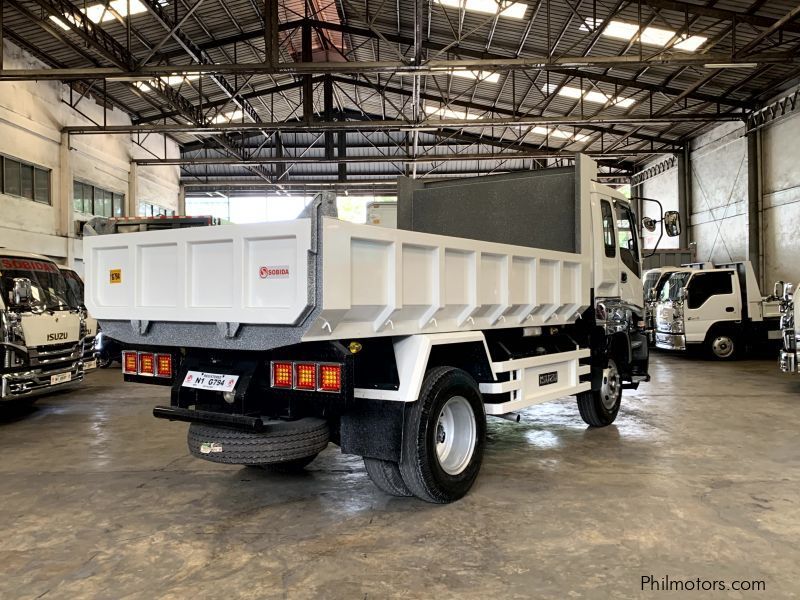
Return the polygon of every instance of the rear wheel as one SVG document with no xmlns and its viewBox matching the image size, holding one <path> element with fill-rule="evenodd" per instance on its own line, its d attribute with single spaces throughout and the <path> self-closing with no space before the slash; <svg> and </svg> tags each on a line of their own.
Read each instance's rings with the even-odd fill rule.
<svg viewBox="0 0 800 600">
<path fill-rule="evenodd" d="M 621 402 L 622 392 L 622 380 L 614 359 L 608 359 L 608 365 L 603 371 L 600 389 L 583 392 L 577 395 L 577 401 L 581 417 L 589 426 L 600 427 L 607 426 L 614 422 L 618 414 Z"/>
<path fill-rule="evenodd" d="M 398 464 L 391 461 L 364 457 L 364 462 L 367 473 L 373 483 L 383 492 L 390 495 L 402 497 L 407 497 L 413 495 L 404 482 Z"/>
<path fill-rule="evenodd" d="M 462 370 L 450 367 L 436 367 L 426 374 L 419 399 L 411 407 L 404 426 L 402 457 L 399 467 L 404 482 L 412 494 L 426 501 L 436 503 L 448 503 L 463 497 L 474 483 L 481 466 L 486 434 L 486 420 L 483 402 L 477 384 L 469 374 Z"/>
</svg>

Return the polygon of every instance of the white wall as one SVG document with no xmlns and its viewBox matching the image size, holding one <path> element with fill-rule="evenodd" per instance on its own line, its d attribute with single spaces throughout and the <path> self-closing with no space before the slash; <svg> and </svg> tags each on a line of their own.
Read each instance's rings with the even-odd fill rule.
<svg viewBox="0 0 800 600">
<path fill-rule="evenodd" d="M 72 207 L 72 180 L 76 178 L 109 190 L 125 194 L 129 216 L 141 200 L 174 210 L 178 210 L 179 167 L 149 167 L 135 169 L 136 176 L 131 183 L 131 159 L 156 156 L 163 157 L 165 150 L 163 136 L 150 135 L 144 143 L 150 153 L 135 145 L 129 135 L 93 135 L 71 137 L 68 151 L 62 140 L 61 128 L 68 125 L 103 124 L 103 109 L 90 97 L 85 97 L 74 109 L 69 106 L 69 88 L 58 82 L 39 81 L 35 82 L 0 82 L 0 153 L 51 169 L 51 206 L 0 193 L 0 245 L 12 249 L 46 254 L 69 264 L 82 258 L 82 243 L 74 234 L 74 220 L 82 216 L 74 213 Z M 46 66 L 7 41 L 4 48 L 4 61 L 7 68 L 42 68 Z M 106 122 L 110 125 L 130 124 L 130 118 L 117 109 L 107 111 Z M 179 157 L 179 148 L 173 140 L 167 140 L 167 157 Z M 135 198 L 130 197 L 130 188 L 136 191 Z"/>
</svg>

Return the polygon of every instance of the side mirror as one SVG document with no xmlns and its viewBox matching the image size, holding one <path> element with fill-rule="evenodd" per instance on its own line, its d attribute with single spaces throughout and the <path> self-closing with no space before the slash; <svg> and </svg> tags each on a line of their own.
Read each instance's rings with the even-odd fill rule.
<svg viewBox="0 0 800 600">
<path fill-rule="evenodd" d="M 670 237 L 675 237 L 681 234 L 681 226 L 680 213 L 676 211 L 667 211 L 664 215 L 664 221 L 663 221 L 666 234 Z"/>
<path fill-rule="evenodd" d="M 657 299 L 657 291 L 654 286 L 653 288 L 648 289 L 648 293 L 647 295 L 648 301 L 655 302 Z"/>
<path fill-rule="evenodd" d="M 642 228 L 650 232 L 654 232 L 657 224 L 655 220 L 649 217 L 643 217 L 641 221 Z"/>
<path fill-rule="evenodd" d="M 26 278 L 13 278 L 13 288 L 10 294 L 12 304 L 23 306 L 29 306 L 32 302 L 32 285 L 30 279 Z"/>
<path fill-rule="evenodd" d="M 777 298 L 783 298 L 785 293 L 785 284 L 783 281 L 779 281 L 774 284 L 773 292 L 773 296 Z"/>
<path fill-rule="evenodd" d="M 678 299 L 681 300 L 686 300 L 688 297 L 689 293 L 687 288 L 683 286 L 678 292 Z"/>
</svg>

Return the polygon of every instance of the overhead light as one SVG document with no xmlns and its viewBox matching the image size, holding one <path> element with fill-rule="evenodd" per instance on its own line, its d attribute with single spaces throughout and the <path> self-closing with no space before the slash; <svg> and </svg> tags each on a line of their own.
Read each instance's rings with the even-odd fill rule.
<svg viewBox="0 0 800 600">
<path fill-rule="evenodd" d="M 465 112 L 451 109 L 427 105 L 423 108 L 426 114 L 439 116 L 446 119 L 449 118 L 453 119 L 470 120 L 479 118 L 475 115 L 470 115 Z"/>
<path fill-rule="evenodd" d="M 758 65 L 758 63 L 746 63 L 713 63 L 705 64 L 704 67 L 710 69 L 743 69 L 756 68 Z"/>
<path fill-rule="evenodd" d="M 611 20 L 602 30 L 602 35 L 609 37 L 630 41 L 640 32 L 638 24 L 615 20 Z M 654 27 L 645 27 L 640 36 L 640 41 L 644 44 L 665 47 L 675 38 L 678 32 Z M 696 50 L 706 42 L 708 38 L 700 35 L 679 35 L 679 41 L 673 44 L 671 48 L 692 52 Z M 603 19 L 586 19 L 583 24 L 578 27 L 580 31 L 593 31 L 602 25 Z"/>
<path fill-rule="evenodd" d="M 585 101 L 601 104 L 605 104 L 609 103 L 613 106 L 629 107 L 636 103 L 636 99 L 625 97 L 616 97 L 608 96 L 604 93 L 594 90 L 583 92 L 580 88 L 572 86 L 564 86 L 560 87 L 554 84 L 548 84 L 542 87 L 543 93 L 548 94 L 552 93 L 558 90 L 558 95 L 574 99 L 580 99 L 582 96 Z"/>
<path fill-rule="evenodd" d="M 501 16 L 519 19 L 524 18 L 527 8 L 527 4 L 505 0 L 433 0 L 437 3 L 443 6 L 459 9 L 464 8 L 465 10 L 487 14 L 498 14 Z"/>
<path fill-rule="evenodd" d="M 497 83 L 500 77 L 499 73 L 483 71 L 455 70 L 451 71 L 451 75 L 458 77 L 467 78 L 475 80 L 476 79 L 482 82 Z"/>
</svg>

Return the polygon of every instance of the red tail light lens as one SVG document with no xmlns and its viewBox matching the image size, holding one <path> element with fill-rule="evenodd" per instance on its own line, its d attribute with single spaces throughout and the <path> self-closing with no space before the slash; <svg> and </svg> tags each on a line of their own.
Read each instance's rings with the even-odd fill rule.
<svg viewBox="0 0 800 600">
<path fill-rule="evenodd" d="M 341 364 L 322 364 L 319 368 L 320 374 L 319 391 L 332 392 L 340 392 L 342 387 Z"/>
<path fill-rule="evenodd" d="M 317 391 L 317 369 L 315 363 L 295 363 L 295 373 L 294 388 L 300 390 L 304 390 Z"/>
<path fill-rule="evenodd" d="M 123 351 L 123 374 L 129 374 L 136 375 L 138 372 L 138 356 L 137 352 L 133 351 Z"/>
<path fill-rule="evenodd" d="M 150 376 L 155 376 L 155 355 L 152 353 L 141 352 L 138 357 L 139 361 L 138 369 L 139 375 Z"/>
<path fill-rule="evenodd" d="M 169 354 L 157 354 L 156 357 L 156 375 L 159 377 L 172 377 L 172 356 Z"/>
<path fill-rule="evenodd" d="M 291 362 L 272 362 L 272 387 L 281 388 L 291 388 L 293 381 L 293 367 Z"/>
</svg>

